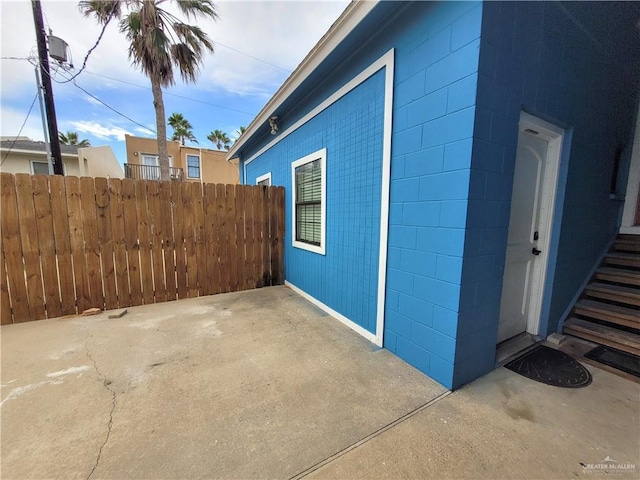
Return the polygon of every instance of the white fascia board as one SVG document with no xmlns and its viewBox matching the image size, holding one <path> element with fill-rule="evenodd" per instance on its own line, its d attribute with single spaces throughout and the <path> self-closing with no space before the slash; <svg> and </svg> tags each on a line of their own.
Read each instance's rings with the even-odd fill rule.
<svg viewBox="0 0 640 480">
<path fill-rule="evenodd" d="M 228 152 L 226 159 L 229 160 L 237 156 L 237 153 L 247 140 L 253 136 L 261 126 L 265 124 L 273 113 L 309 76 L 358 25 L 381 0 L 355 0 L 350 3 L 342 14 L 298 66 L 258 114 Z"/>
<path fill-rule="evenodd" d="M 0 151 L 5 151 L 3 152 L 9 151 L 12 153 L 26 154 L 31 155 L 38 155 L 46 157 L 47 154 L 46 151 L 24 150 L 25 149 L 11 149 L 3 147 L 0 147 Z M 77 158 L 78 156 L 77 154 L 69 153 L 61 153 L 61 157 L 73 158 Z"/>
</svg>

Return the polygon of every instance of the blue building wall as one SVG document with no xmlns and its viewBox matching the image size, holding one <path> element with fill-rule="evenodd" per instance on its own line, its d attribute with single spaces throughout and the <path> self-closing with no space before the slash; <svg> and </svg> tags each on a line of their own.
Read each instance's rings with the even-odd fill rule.
<svg viewBox="0 0 640 480">
<path fill-rule="evenodd" d="M 285 207 L 286 222 L 285 237 L 285 258 L 286 280 L 372 333 L 376 327 L 377 288 L 379 257 L 384 85 L 384 71 L 380 71 L 247 165 L 247 183 L 254 184 L 258 176 L 271 172 L 273 185 L 285 186 L 287 192 Z M 323 148 L 327 149 L 326 163 L 327 195 L 326 256 L 292 246 L 291 162 Z"/>
<path fill-rule="evenodd" d="M 560 177 L 549 268 L 541 324 L 547 325 L 546 334 L 557 330 L 559 320 L 617 229 L 620 203 L 608 198 L 615 153 L 619 145 L 630 144 L 638 91 L 638 37 L 632 23 L 623 19 L 640 17 L 638 3 L 486 2 L 483 10 L 478 89 L 463 270 L 456 364 L 455 383 L 462 384 L 489 370 L 493 365 L 502 286 L 502 271 L 506 246 L 519 117 L 523 110 L 566 129 L 566 145 L 560 168 Z"/>
<path fill-rule="evenodd" d="M 396 44 L 396 73 L 394 93 L 391 194 L 388 263 L 387 300 L 385 316 L 384 346 L 447 387 L 454 387 L 454 369 L 458 331 L 458 316 L 464 247 L 475 107 L 482 4 L 444 2 L 417 6 L 406 14 L 415 20 L 399 19 L 415 24 L 415 28 L 399 38 Z"/>
<path fill-rule="evenodd" d="M 478 70 L 482 6 L 481 2 L 424 2 L 406 3 L 382 2 L 368 19 L 346 39 L 300 89 L 304 94 L 295 94 L 277 112 L 282 132 L 389 50 L 395 48 L 395 64 L 389 229 L 384 346 L 447 387 L 453 387 L 461 284 Z M 377 259 L 372 251 L 364 253 L 364 259 L 371 258 L 372 268 L 366 271 L 353 270 L 354 262 L 348 263 L 349 252 L 337 263 L 336 251 L 326 258 L 290 247 L 290 234 L 288 230 L 285 257 L 287 279 L 330 307 L 373 332 L 375 327 L 374 293 L 361 303 L 348 286 L 344 295 L 339 294 L 345 285 L 365 283 L 369 293 L 373 291 Z M 247 165 L 247 183 L 253 183 L 257 177 L 271 170 L 273 184 L 290 188 L 290 162 L 327 145 L 329 165 L 333 147 L 326 144 L 331 123 L 310 122 Z M 377 207 L 360 211 L 379 228 L 379 176 L 370 176 L 376 194 L 372 199 L 362 195 L 367 190 L 356 185 L 349 199 L 350 205 L 364 201 Z M 355 147 L 354 154 L 345 165 L 349 179 L 370 170 L 371 158 Z M 338 232 L 346 223 L 327 211 L 327 248 L 341 245 Z M 354 188 L 348 183 L 331 185 L 342 181 L 329 167 L 328 189 Z M 257 140 L 241 155 L 245 158 L 272 139 L 265 136 Z M 362 234 L 359 229 L 350 238 L 363 241 L 370 236 L 375 248 L 379 239 L 367 230 Z M 337 108 L 332 121 L 346 123 L 347 112 L 336 104 Z M 376 84 L 377 100 L 382 100 L 382 85 Z M 377 135 L 371 149 L 382 148 Z M 290 206 L 287 202 L 287 226 L 290 226 Z M 362 129 L 363 123 L 354 123 L 350 128 Z M 384 81 L 381 74 L 373 82 Z M 369 33 L 375 27 L 376 36 Z"/>
</svg>

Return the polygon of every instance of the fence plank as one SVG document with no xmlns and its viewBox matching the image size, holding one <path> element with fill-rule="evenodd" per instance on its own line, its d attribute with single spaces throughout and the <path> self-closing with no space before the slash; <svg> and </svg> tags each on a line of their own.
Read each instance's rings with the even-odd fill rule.
<svg viewBox="0 0 640 480">
<path fill-rule="evenodd" d="M 69 210 L 67 205 L 66 194 L 65 177 L 58 175 L 52 175 L 48 177 L 50 193 L 51 209 L 53 216 L 53 227 L 59 282 L 62 315 L 71 315 L 76 313 L 76 291 L 74 285 L 74 275 L 70 239 L 71 235 L 71 231 L 69 223 Z"/>
<path fill-rule="evenodd" d="M 115 268 L 113 256 L 114 254 L 113 235 L 111 223 L 111 210 L 108 179 L 100 177 L 95 179 L 96 215 L 98 236 L 98 240 L 100 248 L 102 272 L 102 277 L 105 301 L 105 308 L 109 310 L 117 308 L 118 302 L 116 288 L 116 281 Z"/>
<path fill-rule="evenodd" d="M 126 254 L 129 289 L 130 305 L 135 306 L 143 304 L 142 289 L 142 285 L 140 273 L 140 248 L 138 236 L 138 228 L 137 209 L 135 191 L 135 181 L 131 179 L 123 179 L 121 183 L 121 193 L 124 237 L 126 248 Z"/>
<path fill-rule="evenodd" d="M 254 202 L 254 210 L 253 214 L 254 218 L 254 226 L 253 230 L 254 236 L 254 262 L 253 271 L 254 273 L 253 288 L 261 288 L 263 285 L 262 258 L 262 232 L 263 218 L 262 197 L 261 193 L 263 187 L 257 186 L 251 186 Z"/>
<path fill-rule="evenodd" d="M 98 227 L 96 197 L 96 190 L 93 178 L 85 177 L 81 177 L 80 182 L 81 201 L 85 246 L 85 254 L 87 259 L 88 275 L 90 291 L 90 303 L 91 308 L 99 308 L 104 309 L 104 295 L 102 281 L 102 273 Z"/>
<path fill-rule="evenodd" d="M 244 289 L 250 289 L 255 288 L 254 275 L 254 249 L 253 220 L 253 200 L 252 187 L 247 185 L 243 185 L 244 205 L 245 227 L 245 266 L 244 271 L 245 275 L 244 284 Z"/>
<path fill-rule="evenodd" d="M 163 255 L 162 248 L 162 228 L 160 204 L 160 195 L 158 182 L 150 180 L 147 184 L 147 195 L 149 219 L 152 259 L 155 302 L 165 302 L 167 297 L 166 290 Z"/>
<path fill-rule="evenodd" d="M 198 297 L 197 274 L 198 265 L 197 267 L 196 245 L 194 221 L 195 216 L 194 209 L 193 189 L 191 183 L 185 183 L 183 187 L 183 200 L 184 222 L 183 226 L 184 230 L 187 277 L 188 284 L 187 287 L 187 294 L 189 298 Z"/>
<path fill-rule="evenodd" d="M 148 182 L 144 180 L 136 180 L 135 185 L 136 205 L 138 224 L 138 230 L 140 261 L 140 271 L 143 290 L 143 296 L 144 304 L 154 303 L 154 288 L 153 263 L 151 245 L 151 229 L 149 215 L 148 195 L 147 184 L 153 182 Z"/>
<path fill-rule="evenodd" d="M 177 288 L 177 295 L 179 299 L 187 298 L 187 281 L 186 262 L 184 232 L 184 216 L 183 193 L 183 182 L 171 182 L 172 207 L 174 243 L 175 249 Z"/>
<path fill-rule="evenodd" d="M 267 286 L 271 285 L 270 250 L 270 238 L 269 233 L 270 229 L 269 214 L 269 187 L 263 186 L 265 187 L 260 187 L 260 191 L 262 211 L 261 216 L 261 234 L 262 256 L 262 263 L 261 267 L 262 281 L 261 286 Z"/>
<path fill-rule="evenodd" d="M 279 285 L 284 283 L 285 274 L 284 269 L 284 245 L 285 223 L 285 192 L 284 187 L 275 187 L 274 197 L 275 203 L 275 216 L 277 220 L 276 231 L 271 245 L 274 245 L 275 261 L 275 277 L 274 284 Z"/>
<path fill-rule="evenodd" d="M 175 252 L 175 247 L 173 237 L 172 212 L 171 182 L 159 182 L 159 195 L 161 218 L 160 216 L 161 233 L 160 237 L 162 241 L 164 260 L 165 276 L 166 294 L 167 292 L 166 300 L 170 301 L 176 299 L 177 290 L 176 285 Z"/>
<path fill-rule="evenodd" d="M 236 260 L 238 276 L 238 282 L 236 287 L 236 291 L 244 290 L 245 288 L 244 282 L 245 270 L 245 236 L 244 191 L 243 186 L 237 185 L 235 188 L 235 216 L 237 248 L 237 255 Z"/>
<path fill-rule="evenodd" d="M 200 295 L 207 295 L 220 293 L 220 277 L 218 268 L 214 268 L 218 263 L 217 234 L 219 226 L 216 214 L 216 195 L 215 184 L 202 184 L 203 202 L 204 234 L 203 238 L 206 252 L 203 262 L 205 270 L 204 281 L 200 289 Z"/>
<path fill-rule="evenodd" d="M 70 232 L 70 242 L 71 254 L 73 261 L 73 266 L 76 302 L 78 314 L 91 307 L 91 298 L 88 269 L 89 270 L 85 248 L 84 231 L 84 224 L 82 214 L 82 203 L 80 181 L 78 177 L 65 177 L 65 184 L 66 200 L 68 211 L 68 217 Z M 62 292 L 63 298 L 68 294 L 72 294 L 72 290 L 66 290 Z"/>
<path fill-rule="evenodd" d="M 42 268 L 42 279 L 44 286 L 44 295 L 46 312 L 48 318 L 54 318 L 62 315 L 62 309 L 58 279 L 58 271 L 56 263 L 56 253 L 55 248 L 51 201 L 49 193 L 49 187 L 48 176 L 42 175 L 35 175 L 31 177 L 32 183 L 37 232 L 41 264 Z"/>
<path fill-rule="evenodd" d="M 7 273 L 7 280 L 11 295 L 13 322 L 23 322 L 31 319 L 24 273 L 24 267 L 20 234 L 20 223 L 18 214 L 15 179 L 14 175 L 6 173 L 0 173 L 0 193 L 1 197 L 0 208 L 0 216 L 2 231 L 2 247 L 5 258 Z"/>
<path fill-rule="evenodd" d="M 233 292 L 238 290 L 238 263 L 236 260 L 238 254 L 236 226 L 235 207 L 236 198 L 234 185 L 225 185 L 225 210 L 224 214 L 228 235 L 226 245 L 227 268 L 229 272 L 229 291 Z"/>
<path fill-rule="evenodd" d="M 27 288 L 31 318 L 36 320 L 46 318 L 44 299 L 44 294 L 42 286 L 42 273 L 40 263 L 37 231 L 31 175 L 27 174 L 16 174 L 16 190 L 18 205 L 18 211 L 20 227 L 20 233 L 25 269 Z"/>
<path fill-rule="evenodd" d="M 13 323 L 8 284 L 7 273 L 5 265 L 5 260 L 4 251 L 0 248 L 0 325 L 7 325 Z"/>
<path fill-rule="evenodd" d="M 131 288 L 129 282 L 129 277 L 127 255 L 127 247 L 124 226 L 124 217 L 122 191 L 122 180 L 115 178 L 110 178 L 108 184 L 109 188 L 110 210 L 111 218 L 110 218 L 113 237 L 114 264 L 117 292 L 117 303 L 119 308 L 131 306 Z"/>
<path fill-rule="evenodd" d="M 218 256 L 220 259 L 220 283 L 222 293 L 229 292 L 231 260 L 232 251 L 229 244 L 229 233 L 232 223 L 235 223 L 235 218 L 232 217 L 227 209 L 228 202 L 226 188 L 222 183 L 216 186 L 216 209 L 218 212 L 218 241 L 219 239 Z"/>
<path fill-rule="evenodd" d="M 206 251 L 204 225 L 204 218 L 203 197 L 202 186 L 200 183 L 192 182 L 192 189 L 194 212 L 194 222 L 197 263 L 198 263 L 197 273 L 198 289 L 199 295 L 203 295 L 206 290 L 205 286 L 206 278 L 206 263 L 205 261 Z"/>
</svg>

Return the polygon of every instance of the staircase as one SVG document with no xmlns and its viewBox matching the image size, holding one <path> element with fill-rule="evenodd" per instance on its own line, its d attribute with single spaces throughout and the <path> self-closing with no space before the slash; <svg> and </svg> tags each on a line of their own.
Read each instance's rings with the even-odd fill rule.
<svg viewBox="0 0 640 480">
<path fill-rule="evenodd" d="M 586 286 L 580 299 L 576 304 L 569 318 L 565 321 L 563 330 L 566 334 L 640 356 L 640 235 L 619 235 L 600 267 L 596 271 L 590 283 Z"/>
</svg>

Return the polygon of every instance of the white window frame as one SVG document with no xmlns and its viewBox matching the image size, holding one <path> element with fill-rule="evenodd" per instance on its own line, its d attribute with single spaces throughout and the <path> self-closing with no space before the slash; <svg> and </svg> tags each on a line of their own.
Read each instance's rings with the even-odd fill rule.
<svg viewBox="0 0 640 480">
<path fill-rule="evenodd" d="M 202 175 L 202 171 L 201 156 L 197 154 L 186 154 L 185 156 L 186 170 L 186 174 L 187 178 L 201 179 Z M 189 175 L 189 157 L 197 157 L 198 159 L 198 168 L 199 176 L 193 176 Z"/>
<path fill-rule="evenodd" d="M 271 172 L 269 172 L 256 178 L 255 184 L 260 186 L 260 182 L 268 181 L 267 186 L 271 186 L 272 185 L 271 176 Z"/>
<path fill-rule="evenodd" d="M 31 174 L 35 175 L 36 173 L 35 174 L 34 163 L 43 164 L 47 167 L 47 176 L 49 173 L 49 169 L 48 162 L 45 160 L 31 160 L 30 162 L 31 170 Z M 63 171 L 64 169 L 64 163 L 63 165 Z"/>
<path fill-rule="evenodd" d="M 294 161 L 291 165 L 292 191 L 292 243 L 293 247 L 302 249 L 322 255 L 326 255 L 326 147 Z M 321 173 L 321 238 L 319 246 L 296 240 L 296 223 L 297 219 L 296 210 L 296 168 L 320 159 Z"/>
</svg>

